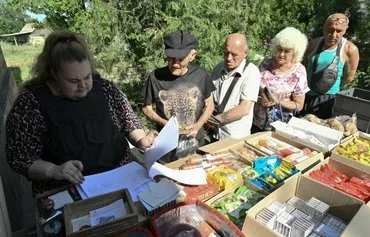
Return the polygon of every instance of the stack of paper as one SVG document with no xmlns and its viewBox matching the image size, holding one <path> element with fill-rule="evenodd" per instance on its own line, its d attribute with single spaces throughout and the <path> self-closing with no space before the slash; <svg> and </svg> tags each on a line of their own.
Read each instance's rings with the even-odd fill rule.
<svg viewBox="0 0 370 237">
<path fill-rule="evenodd" d="M 84 199 L 107 193 L 126 188 L 129 190 L 133 201 L 138 201 L 138 194 L 150 189 L 155 184 L 152 178 L 158 175 L 165 176 L 183 184 L 194 185 L 198 185 L 207 184 L 206 177 L 206 172 L 201 168 L 196 169 L 179 171 L 168 168 L 156 162 L 158 160 L 167 153 L 177 147 L 179 133 L 178 130 L 179 130 L 176 117 L 172 117 L 156 138 L 151 148 L 147 149 L 145 153 L 145 168 L 136 162 L 132 162 L 128 164 L 109 171 L 89 176 L 85 176 L 85 181 L 77 187 L 78 190 L 82 198 Z M 160 205 L 157 203 L 150 203 L 155 206 Z M 176 193 L 171 193 L 174 198 Z M 164 184 L 167 188 L 168 183 Z"/>
<path fill-rule="evenodd" d="M 184 188 L 176 184 L 172 181 L 167 179 L 163 179 L 158 183 L 152 184 L 149 189 L 146 190 L 138 195 L 139 199 L 143 204 L 147 210 L 148 211 L 150 212 L 171 202 L 176 200 L 179 196 L 179 192 Z"/>
</svg>

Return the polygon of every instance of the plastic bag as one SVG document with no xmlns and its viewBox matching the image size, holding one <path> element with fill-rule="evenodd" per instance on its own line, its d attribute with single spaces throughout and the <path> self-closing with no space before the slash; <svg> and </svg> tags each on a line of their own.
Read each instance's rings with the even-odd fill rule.
<svg viewBox="0 0 370 237">
<path fill-rule="evenodd" d="M 196 138 L 190 138 L 185 135 L 180 135 L 179 140 L 178 146 L 176 150 L 176 157 L 179 158 L 185 157 L 192 154 L 195 154 L 199 146 L 198 141 L 197 142 Z"/>
<path fill-rule="evenodd" d="M 151 219 L 151 225 L 154 235 L 160 237 L 189 236 L 187 237 L 197 236 L 216 236 L 243 237 L 244 235 L 234 224 L 217 211 L 213 209 L 198 200 L 196 204 L 192 204 L 180 203 L 173 206 L 154 215 Z"/>
<path fill-rule="evenodd" d="M 345 130 L 344 135 L 347 136 L 354 134 L 357 132 L 358 132 L 357 123 L 357 118 L 356 113 L 354 113 L 351 118 L 343 122 L 344 130 Z"/>
<path fill-rule="evenodd" d="M 293 112 L 293 113 L 285 111 L 282 108 L 280 103 L 278 106 L 274 106 L 266 111 L 266 117 L 265 124 L 263 130 L 268 131 L 272 131 L 273 129 L 272 125 L 270 124 L 276 121 L 280 121 L 286 123 L 288 123 L 291 118 L 298 112 L 296 111 Z"/>
</svg>

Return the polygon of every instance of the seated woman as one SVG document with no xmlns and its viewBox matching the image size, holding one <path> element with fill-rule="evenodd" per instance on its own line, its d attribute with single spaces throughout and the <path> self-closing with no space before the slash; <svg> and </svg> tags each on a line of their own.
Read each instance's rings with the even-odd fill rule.
<svg viewBox="0 0 370 237">
<path fill-rule="evenodd" d="M 299 62 L 302 60 L 307 44 L 307 37 L 294 27 L 287 27 L 276 35 L 272 41 L 272 46 L 273 58 L 265 60 L 260 66 L 261 76 L 261 87 L 259 99 L 254 108 L 254 117 L 252 131 L 253 133 L 271 129 L 270 124 L 271 120 L 270 115 L 272 109 L 280 109 L 284 112 L 288 112 L 301 111 L 304 104 L 305 94 L 309 89 L 307 83 L 306 71 L 304 66 Z"/>
<path fill-rule="evenodd" d="M 138 148 L 143 149 L 150 147 L 154 139 L 154 134 L 146 135 L 138 118 L 132 109 L 126 96 L 107 80 L 101 78 L 95 69 L 86 44 L 83 38 L 71 32 L 54 32 L 47 37 L 42 53 L 38 57 L 33 69 L 34 77 L 24 85 L 7 118 L 6 125 L 6 155 L 8 163 L 13 170 L 25 176 L 32 181 L 33 193 L 36 194 L 72 183 L 77 184 L 83 182 L 84 176 L 113 169 L 131 161 L 129 145 L 126 138 Z"/>
</svg>

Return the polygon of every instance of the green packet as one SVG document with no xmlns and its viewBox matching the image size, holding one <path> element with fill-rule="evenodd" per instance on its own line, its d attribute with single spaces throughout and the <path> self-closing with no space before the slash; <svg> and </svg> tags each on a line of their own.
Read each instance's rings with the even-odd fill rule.
<svg viewBox="0 0 370 237">
<path fill-rule="evenodd" d="M 235 191 L 235 192 L 225 196 L 218 200 L 217 200 L 210 205 L 221 213 L 225 215 L 231 219 L 235 219 L 233 218 L 239 219 L 245 217 L 247 211 L 252 207 L 259 201 L 265 197 L 265 195 L 254 191 L 249 189 L 245 186 L 242 186 Z"/>
</svg>

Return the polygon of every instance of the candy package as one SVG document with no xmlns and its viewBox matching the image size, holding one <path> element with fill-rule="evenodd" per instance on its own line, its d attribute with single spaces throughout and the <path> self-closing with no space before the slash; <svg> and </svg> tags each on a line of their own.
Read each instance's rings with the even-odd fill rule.
<svg viewBox="0 0 370 237">
<path fill-rule="evenodd" d="M 256 159 L 253 164 L 253 169 L 248 171 L 249 176 L 243 174 L 243 177 L 247 177 L 250 182 L 257 187 L 266 191 L 271 192 L 283 184 L 283 181 L 298 172 L 295 166 L 285 161 L 280 159 L 275 155 L 267 157 L 261 158 Z M 258 176 L 256 175 L 252 176 L 251 174 L 259 174 Z M 253 170 L 255 173 L 252 173 Z"/>
<path fill-rule="evenodd" d="M 341 145 L 337 147 L 335 151 L 341 155 L 357 161 L 367 166 L 370 166 L 370 140 L 365 139 L 361 138 L 355 138 L 353 141 L 345 145 Z"/>
<path fill-rule="evenodd" d="M 240 173 L 239 173 L 235 170 L 228 167 L 222 166 L 220 166 L 216 168 L 207 172 L 207 180 L 212 183 L 219 186 L 221 191 L 229 188 L 230 187 L 235 184 L 240 183 L 244 180 L 243 179 Z"/>
<path fill-rule="evenodd" d="M 320 182 L 331 186 L 366 202 L 370 200 L 370 180 L 365 180 L 355 177 L 350 178 L 326 164 L 321 166 L 319 170 L 315 170 L 310 173 L 309 177 Z"/>
<path fill-rule="evenodd" d="M 217 210 L 229 219 L 240 228 L 242 227 L 247 211 L 252 207 L 259 201 L 265 197 L 265 195 L 254 191 L 249 189 L 245 186 L 242 186 L 235 191 L 235 192 L 228 195 L 212 203 L 211 206 Z"/>
</svg>

